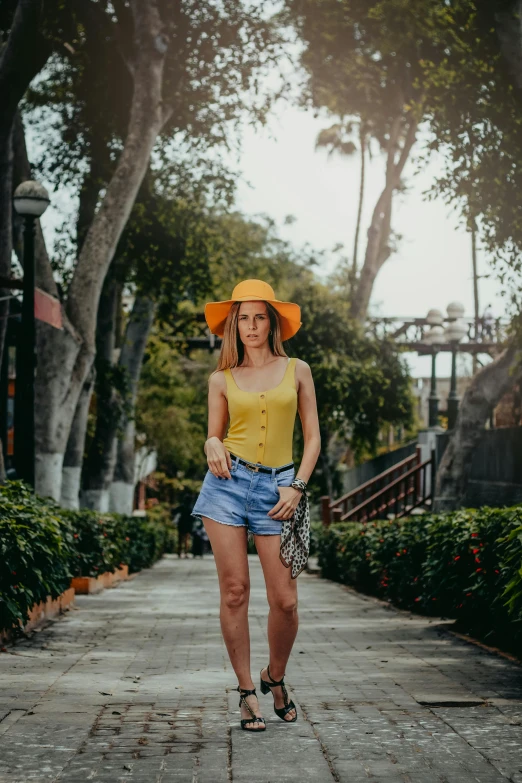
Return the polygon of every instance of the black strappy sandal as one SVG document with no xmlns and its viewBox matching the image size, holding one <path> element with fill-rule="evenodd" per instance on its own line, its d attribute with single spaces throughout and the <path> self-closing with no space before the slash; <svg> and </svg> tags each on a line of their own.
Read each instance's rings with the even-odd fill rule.
<svg viewBox="0 0 522 783">
<path fill-rule="evenodd" d="M 269 670 L 269 664 L 267 667 L 267 673 L 270 679 L 270 683 L 263 680 L 260 673 L 260 684 L 261 692 L 264 694 L 271 692 L 271 688 L 279 686 L 282 688 L 284 701 L 284 708 L 276 708 L 274 702 L 274 711 L 278 717 L 286 723 L 296 722 L 297 718 L 297 711 L 294 701 L 288 700 L 288 694 L 284 682 L 284 677 L 279 681 L 274 681 L 271 677 Z M 296 710 L 296 715 L 288 721 L 285 716 L 292 710 Z"/>
<path fill-rule="evenodd" d="M 257 696 L 255 688 L 251 690 L 241 689 L 238 685 L 237 690 L 240 694 L 239 707 L 243 704 L 251 715 L 253 717 L 246 719 L 241 719 L 241 728 L 246 731 L 259 732 L 265 731 L 266 727 L 264 718 L 256 715 L 246 700 L 246 697 L 250 695 L 255 695 Z M 247 724 L 256 722 L 263 723 L 263 728 L 247 728 Z"/>
</svg>

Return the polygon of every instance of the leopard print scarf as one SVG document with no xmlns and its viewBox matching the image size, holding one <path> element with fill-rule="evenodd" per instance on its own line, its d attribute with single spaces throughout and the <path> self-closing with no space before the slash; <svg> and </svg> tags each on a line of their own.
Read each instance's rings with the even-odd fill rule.
<svg viewBox="0 0 522 783">
<path fill-rule="evenodd" d="M 310 544 L 310 517 L 308 497 L 305 489 L 293 515 L 290 519 L 282 521 L 280 558 L 285 567 L 291 568 L 291 578 L 295 579 L 304 569 L 308 561 Z"/>
</svg>

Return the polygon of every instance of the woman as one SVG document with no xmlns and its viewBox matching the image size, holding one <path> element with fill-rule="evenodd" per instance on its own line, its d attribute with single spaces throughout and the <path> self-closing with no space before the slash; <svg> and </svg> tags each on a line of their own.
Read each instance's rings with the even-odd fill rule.
<svg viewBox="0 0 522 783">
<path fill-rule="evenodd" d="M 294 335 L 301 326 L 299 305 L 277 300 L 271 286 L 261 280 L 245 280 L 235 287 L 230 301 L 207 303 L 204 315 L 211 332 L 223 338 L 218 368 L 209 378 L 208 411 L 208 438 L 205 444 L 208 470 L 192 514 L 203 519 L 215 558 L 221 595 L 220 621 L 224 639 L 239 685 L 242 729 L 254 731 L 265 730 L 250 669 L 250 647 L 248 621 L 249 577 L 247 555 L 247 530 L 253 533 L 265 580 L 270 611 L 268 622 L 269 662 L 261 671 L 261 689 L 263 693 L 273 692 L 275 713 L 288 723 L 297 720 L 296 706 L 289 699 L 284 683 L 285 670 L 298 628 L 296 581 L 280 557 L 282 524 L 293 516 L 320 454 L 320 437 L 314 386 L 309 364 L 287 356 L 281 343 Z M 303 459 L 296 475 L 292 459 L 292 437 L 297 409 L 301 419 L 304 437 Z M 226 437 L 227 420 L 231 418 Z"/>
</svg>

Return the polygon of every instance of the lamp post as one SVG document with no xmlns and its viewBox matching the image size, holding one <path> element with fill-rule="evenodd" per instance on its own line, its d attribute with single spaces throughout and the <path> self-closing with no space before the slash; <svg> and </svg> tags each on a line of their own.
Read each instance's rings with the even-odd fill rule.
<svg viewBox="0 0 522 783">
<path fill-rule="evenodd" d="M 467 330 L 465 324 L 460 320 L 464 314 L 464 309 L 463 305 L 457 302 L 453 302 L 447 307 L 448 319 L 448 325 L 445 331 L 445 338 L 451 344 L 452 364 L 450 390 L 448 398 L 448 430 L 454 429 L 458 413 L 459 405 L 460 400 L 457 393 L 456 372 L 456 362 L 457 348 L 458 344 L 466 334 Z"/>
<path fill-rule="evenodd" d="M 439 347 L 445 341 L 443 325 L 443 315 L 440 310 L 435 309 L 431 309 L 428 313 L 426 320 L 431 327 L 424 338 L 424 342 L 432 347 L 431 358 L 432 356 L 431 381 L 431 385 L 429 399 L 429 428 L 438 426 L 438 410 L 439 398 L 437 394 L 436 381 L 436 359 Z"/>
<path fill-rule="evenodd" d="M 16 188 L 13 201 L 15 211 L 24 218 L 23 279 L 23 298 L 21 314 L 21 321 L 16 351 L 15 426 L 14 436 L 15 444 L 14 454 L 17 478 L 22 479 L 34 487 L 35 479 L 35 425 L 34 402 L 34 379 L 36 364 L 35 348 L 36 336 L 34 308 L 35 266 L 34 240 L 35 236 L 35 220 L 43 214 L 50 202 L 49 196 L 46 190 L 39 182 L 27 181 L 22 183 Z"/>
</svg>

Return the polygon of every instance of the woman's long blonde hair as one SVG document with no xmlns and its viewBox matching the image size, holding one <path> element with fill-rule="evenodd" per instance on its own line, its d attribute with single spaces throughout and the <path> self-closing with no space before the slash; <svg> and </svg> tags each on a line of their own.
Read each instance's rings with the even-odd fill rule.
<svg viewBox="0 0 522 783">
<path fill-rule="evenodd" d="M 242 363 L 244 356 L 244 346 L 239 335 L 238 322 L 238 318 L 241 302 L 233 302 L 226 320 L 222 345 L 217 367 L 215 372 L 228 368 L 233 368 L 238 366 Z M 268 337 L 270 349 L 274 356 L 287 356 L 282 344 L 280 320 L 278 312 L 269 302 L 265 302 L 269 316 L 271 333 Z"/>
</svg>

